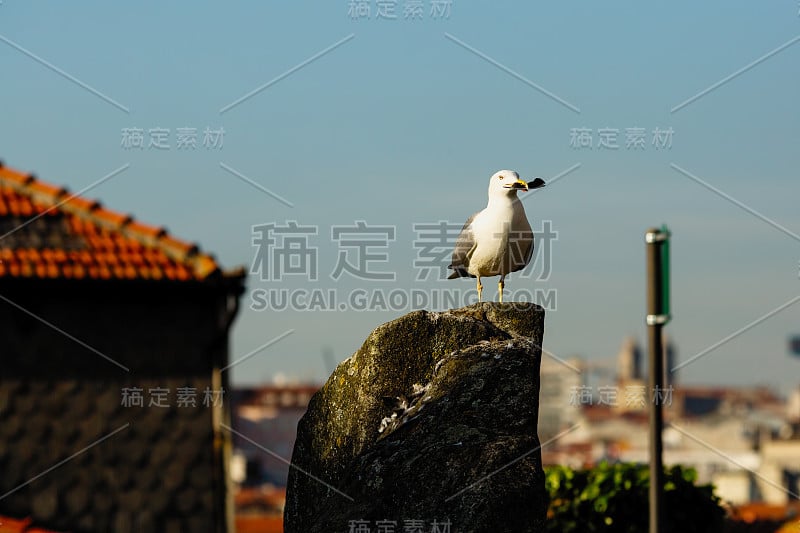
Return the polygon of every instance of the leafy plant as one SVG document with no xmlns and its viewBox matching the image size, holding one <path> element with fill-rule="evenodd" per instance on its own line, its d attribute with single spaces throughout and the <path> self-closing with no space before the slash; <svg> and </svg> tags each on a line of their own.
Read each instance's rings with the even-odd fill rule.
<svg viewBox="0 0 800 533">
<path fill-rule="evenodd" d="M 578 532 L 629 533 L 641 533 L 648 530 L 649 500 L 649 469 L 648 465 L 628 464 L 610 464 L 604 462 L 591 469 L 577 470 L 562 466 L 552 466 L 545 469 L 546 485 L 550 500 L 545 531 L 564 533 Z M 694 469 L 677 466 L 664 469 L 663 533 L 716 533 L 722 531 L 725 512 L 720 505 L 720 499 L 714 494 L 712 485 L 696 485 L 697 475 Z"/>
</svg>

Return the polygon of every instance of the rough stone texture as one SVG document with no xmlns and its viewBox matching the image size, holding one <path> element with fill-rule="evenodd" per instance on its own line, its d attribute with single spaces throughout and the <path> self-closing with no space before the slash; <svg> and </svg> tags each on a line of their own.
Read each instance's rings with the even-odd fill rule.
<svg viewBox="0 0 800 533">
<path fill-rule="evenodd" d="M 541 531 L 547 507 L 537 429 L 540 360 L 544 326 L 544 309 L 531 303 L 481 303 L 442 313 L 417 311 L 377 327 L 353 356 L 341 363 L 310 403 L 307 412 L 299 424 L 289 479 L 284 521 L 286 533 L 349 532 L 353 520 L 365 520 L 374 532 L 380 520 L 396 521 L 395 531 L 403 531 L 408 520 L 424 521 L 423 531 L 430 532 L 435 519 L 439 525 L 450 521 L 450 533 L 495 531 L 532 532 Z"/>
</svg>

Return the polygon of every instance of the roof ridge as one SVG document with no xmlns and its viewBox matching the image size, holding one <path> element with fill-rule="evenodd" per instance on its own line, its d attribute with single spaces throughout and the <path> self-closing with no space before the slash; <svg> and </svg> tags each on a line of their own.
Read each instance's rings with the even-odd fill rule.
<svg viewBox="0 0 800 533">
<path fill-rule="evenodd" d="M 64 211 L 110 231 L 116 231 L 136 241 L 145 247 L 161 250 L 169 258 L 190 268 L 198 278 L 203 279 L 222 271 L 213 254 L 202 252 L 199 244 L 185 241 L 174 236 L 163 226 L 157 227 L 139 221 L 131 214 L 126 214 L 103 207 L 100 201 L 87 198 L 76 193 L 70 193 L 68 189 L 41 180 L 33 173 L 25 173 L 9 167 L 0 159 L 0 185 L 6 185 L 18 194 L 28 197 L 32 202 L 46 207 L 43 213 Z"/>
</svg>

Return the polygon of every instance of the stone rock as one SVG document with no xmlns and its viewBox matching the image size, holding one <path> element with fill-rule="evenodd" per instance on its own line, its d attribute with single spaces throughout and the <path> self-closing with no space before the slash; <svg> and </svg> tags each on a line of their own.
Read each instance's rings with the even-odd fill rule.
<svg viewBox="0 0 800 533">
<path fill-rule="evenodd" d="M 481 303 L 441 313 L 417 311 L 377 327 L 354 355 L 341 363 L 313 399 L 299 426 L 289 476 L 284 521 L 285 533 L 359 532 L 358 521 L 368 525 L 369 531 L 401 531 L 414 520 L 423 526 L 421 532 L 542 532 L 547 503 L 537 429 L 540 361 L 544 327 L 544 310 L 533 303 Z M 382 520 L 395 527 L 379 529 Z"/>
</svg>

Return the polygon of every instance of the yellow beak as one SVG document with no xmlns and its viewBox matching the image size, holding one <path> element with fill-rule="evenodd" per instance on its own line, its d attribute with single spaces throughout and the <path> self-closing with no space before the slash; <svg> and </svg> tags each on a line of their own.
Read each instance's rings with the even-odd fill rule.
<svg viewBox="0 0 800 533">
<path fill-rule="evenodd" d="M 528 190 L 528 186 L 526 182 L 522 180 L 519 179 L 514 182 L 506 185 L 505 184 L 505 188 L 520 190 L 526 191 Z"/>
</svg>

